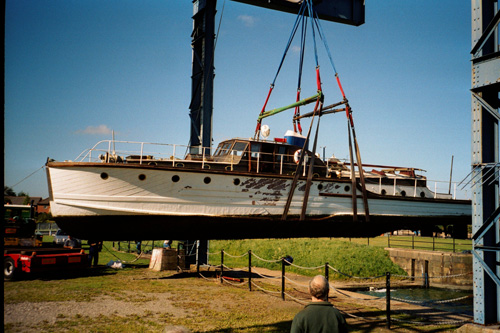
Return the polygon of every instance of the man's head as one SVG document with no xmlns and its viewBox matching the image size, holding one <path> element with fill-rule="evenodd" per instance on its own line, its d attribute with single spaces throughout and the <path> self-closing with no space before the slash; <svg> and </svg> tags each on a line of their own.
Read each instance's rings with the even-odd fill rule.
<svg viewBox="0 0 500 333">
<path fill-rule="evenodd" d="M 309 292 L 313 298 L 320 300 L 326 301 L 328 298 L 329 290 L 329 286 L 328 282 L 325 277 L 321 275 L 317 275 L 310 281 L 309 286 Z"/>
</svg>

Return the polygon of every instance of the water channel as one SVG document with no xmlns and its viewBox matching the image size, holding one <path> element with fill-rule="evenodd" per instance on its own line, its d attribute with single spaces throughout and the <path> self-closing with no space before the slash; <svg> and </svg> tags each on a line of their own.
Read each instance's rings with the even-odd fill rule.
<svg viewBox="0 0 500 333">
<path fill-rule="evenodd" d="M 473 316 L 473 304 L 472 291 L 468 290 L 458 290 L 435 288 L 404 288 L 400 289 L 391 289 L 391 298 L 395 298 L 408 301 L 408 303 L 417 302 L 416 304 L 448 312 L 464 314 Z M 379 297 L 386 297 L 385 289 L 377 289 L 379 290 L 357 291 L 359 293 Z M 471 296 L 466 298 L 451 302 L 437 302 L 460 298 L 466 296 Z"/>
</svg>

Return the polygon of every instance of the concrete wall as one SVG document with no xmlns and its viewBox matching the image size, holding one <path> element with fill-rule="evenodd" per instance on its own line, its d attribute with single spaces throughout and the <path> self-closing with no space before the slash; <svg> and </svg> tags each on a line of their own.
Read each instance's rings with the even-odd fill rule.
<svg viewBox="0 0 500 333">
<path fill-rule="evenodd" d="M 419 278 L 415 282 L 423 281 L 422 277 L 425 272 L 429 277 L 429 285 L 438 287 L 449 286 L 454 286 L 465 289 L 472 289 L 473 278 L 472 271 L 472 255 L 468 254 L 447 252 L 416 250 L 407 249 L 385 248 L 389 253 L 391 260 L 405 270 L 409 276 L 414 276 Z"/>
</svg>

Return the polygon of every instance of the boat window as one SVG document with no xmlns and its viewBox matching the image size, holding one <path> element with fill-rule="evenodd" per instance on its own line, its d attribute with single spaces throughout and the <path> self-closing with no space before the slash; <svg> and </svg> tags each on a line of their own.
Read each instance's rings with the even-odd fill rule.
<svg viewBox="0 0 500 333">
<path fill-rule="evenodd" d="M 233 147 L 232 150 L 232 155 L 237 156 L 242 156 L 247 148 L 248 144 L 247 142 L 236 142 Z"/>
<path fill-rule="evenodd" d="M 226 142 L 219 144 L 219 145 L 214 155 L 215 156 L 222 156 L 227 155 L 232 144 L 232 142 Z"/>
<path fill-rule="evenodd" d="M 259 154 L 261 145 L 256 143 L 252 143 L 251 148 L 251 154 L 252 158 L 257 158 Z"/>
<path fill-rule="evenodd" d="M 280 146 L 278 149 L 277 162 L 281 162 L 282 158 L 284 163 L 286 161 L 286 157 L 287 147 L 283 146 Z"/>
</svg>

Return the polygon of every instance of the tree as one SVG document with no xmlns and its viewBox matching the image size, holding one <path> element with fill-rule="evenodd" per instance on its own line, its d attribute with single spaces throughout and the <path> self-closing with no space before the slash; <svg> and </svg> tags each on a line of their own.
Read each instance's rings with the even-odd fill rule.
<svg viewBox="0 0 500 333">
<path fill-rule="evenodd" d="M 23 202 L 24 205 L 28 205 L 31 204 L 31 199 L 28 193 L 27 195 L 26 193 L 25 198 Z"/>
<path fill-rule="evenodd" d="M 16 196 L 16 194 L 14 190 L 10 187 L 8 186 L 4 186 L 4 196 Z"/>
</svg>

